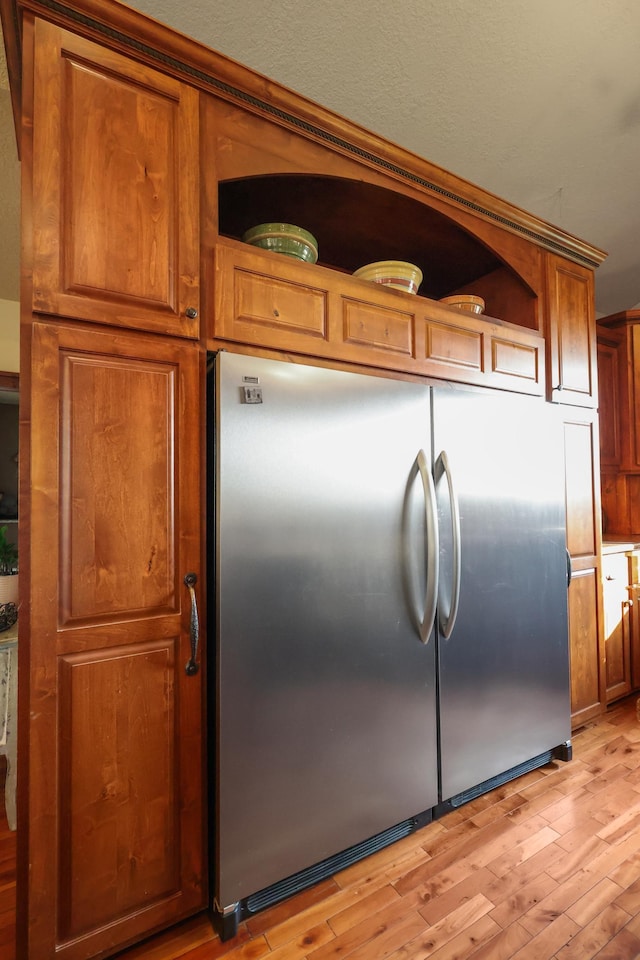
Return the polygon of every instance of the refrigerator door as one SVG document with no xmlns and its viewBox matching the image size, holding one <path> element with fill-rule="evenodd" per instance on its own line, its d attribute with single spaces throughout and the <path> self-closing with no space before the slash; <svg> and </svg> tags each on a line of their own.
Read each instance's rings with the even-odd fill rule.
<svg viewBox="0 0 640 960">
<path fill-rule="evenodd" d="M 434 637 L 420 627 L 428 603 L 427 516 L 418 451 L 430 451 L 430 394 L 422 385 L 222 352 L 216 360 L 216 609 L 218 648 L 215 688 L 217 777 L 216 900 L 222 908 L 432 807 L 437 801 L 437 750 Z"/>
<path fill-rule="evenodd" d="M 535 399 L 436 387 L 433 400 L 435 470 L 440 531 L 439 660 L 441 800 L 447 800 L 565 742 L 570 736 L 570 724 L 563 454 L 561 425 L 555 410 Z M 453 491 L 459 510 L 459 554 L 456 558 L 455 518 L 451 511 L 452 494 L 443 465 L 442 451 L 448 462 Z M 459 568 L 459 601 L 454 624 L 450 615 L 456 596 L 456 564 Z"/>
</svg>

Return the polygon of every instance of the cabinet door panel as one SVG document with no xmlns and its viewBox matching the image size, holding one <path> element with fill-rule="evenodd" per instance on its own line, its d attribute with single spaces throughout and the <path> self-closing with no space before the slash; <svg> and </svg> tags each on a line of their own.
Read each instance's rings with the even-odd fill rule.
<svg viewBox="0 0 640 960">
<path fill-rule="evenodd" d="M 569 421 L 565 423 L 565 463 L 567 494 L 567 545 L 571 556 L 594 556 L 597 550 L 596 531 L 597 519 L 594 501 L 596 491 L 593 464 L 594 460 L 594 449 L 592 426 L 589 422 Z"/>
<path fill-rule="evenodd" d="M 602 595 L 600 567 L 601 536 L 598 473 L 598 446 L 596 411 L 574 411 L 576 416 L 569 417 L 570 410 L 566 410 L 564 423 L 567 544 L 574 575 L 569 590 L 569 628 L 572 722 L 577 726 L 603 711 L 606 702 L 602 613 Z"/>
<path fill-rule="evenodd" d="M 570 669 L 571 685 L 571 709 L 573 722 L 576 727 L 586 720 L 602 711 L 602 700 L 600 670 L 601 662 L 598 638 L 598 574 L 594 568 L 575 572 L 569 590 Z"/>
<path fill-rule="evenodd" d="M 67 625 L 146 614 L 167 613 L 175 609 L 174 533 L 171 507 L 174 495 L 172 435 L 174 427 L 175 366 L 125 357 L 107 357 L 96 363 L 95 357 L 62 350 L 61 354 L 62 394 L 61 554 L 62 586 L 61 624 Z"/>
<path fill-rule="evenodd" d="M 600 453 L 602 466 L 606 466 L 619 468 L 621 461 L 619 389 L 620 375 L 619 354 L 620 348 L 614 344 L 598 342 L 598 372 L 600 427 Z"/>
<path fill-rule="evenodd" d="M 33 108 L 37 118 L 47 109 L 47 121 L 34 125 L 33 288 L 34 310 L 190 337 L 198 336 L 198 319 L 185 317 L 187 307 L 198 308 L 199 237 L 198 226 L 198 93 L 185 85 L 44 22 L 36 20 L 36 49 Z"/>
<path fill-rule="evenodd" d="M 479 330 L 470 330 L 451 324 L 435 321 L 426 322 L 425 353 L 426 359 L 472 370 L 478 373 L 483 373 L 483 333 Z"/>
<path fill-rule="evenodd" d="M 179 816 L 173 784 L 176 778 L 176 725 L 174 684 L 177 638 L 167 642 L 149 642 L 135 646 L 115 646 L 99 654 L 77 654 L 60 659 L 60 737 L 65 746 L 60 765 L 60 791 L 66 800 L 59 814 L 60 854 L 58 866 L 59 914 L 59 937 L 64 943 L 180 891 Z"/>
<path fill-rule="evenodd" d="M 190 657 L 190 595 L 182 577 L 200 571 L 200 352 L 194 344 L 145 335 L 96 333 L 94 328 L 33 323 L 31 413 L 41 428 L 29 451 L 33 492 L 28 531 L 30 557 L 21 623 L 21 725 L 25 731 L 21 789 L 29 792 L 28 815 L 20 834 L 19 929 L 25 956 L 38 960 L 53 956 L 75 958 L 111 953 L 129 941 L 202 908 L 205 903 L 202 708 L 202 673 L 186 676 L 185 665 Z"/>
<path fill-rule="evenodd" d="M 540 376 L 539 366 L 540 362 L 539 352 L 535 347 L 512 343 L 494 336 L 492 340 L 492 355 L 491 371 L 496 373 L 528 380 L 533 384 L 538 383 Z"/>
<path fill-rule="evenodd" d="M 627 374 L 629 379 L 630 393 L 628 408 L 626 412 L 628 419 L 628 423 L 624 423 L 623 428 L 627 430 L 630 449 L 629 467 L 633 470 L 640 468 L 640 325 L 633 323 L 628 332 L 628 359 Z"/>
<path fill-rule="evenodd" d="M 606 685 L 608 703 L 631 693 L 631 610 L 629 580 L 629 562 L 626 554 L 609 554 L 603 557 L 603 614 L 606 661 Z"/>
<path fill-rule="evenodd" d="M 597 349 L 593 289 L 594 283 L 593 272 L 549 253 L 547 260 L 548 321 L 550 396 L 558 402 L 589 406 L 597 406 Z"/>
<path fill-rule="evenodd" d="M 407 357 L 413 357 L 415 350 L 413 341 L 414 317 L 409 311 L 394 310 L 344 297 L 342 298 L 344 342 L 369 348 L 376 348 Z"/>
</svg>

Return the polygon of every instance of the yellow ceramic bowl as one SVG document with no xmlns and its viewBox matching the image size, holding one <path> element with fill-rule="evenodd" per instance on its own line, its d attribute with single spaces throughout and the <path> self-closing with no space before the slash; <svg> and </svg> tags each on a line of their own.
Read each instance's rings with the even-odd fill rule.
<svg viewBox="0 0 640 960">
<path fill-rule="evenodd" d="M 441 298 L 440 302 L 472 313 L 481 314 L 485 308 L 485 301 L 480 297 L 472 295 L 454 295 L 447 297 Z"/>
<path fill-rule="evenodd" d="M 353 275 L 358 278 L 389 286 L 412 294 L 416 293 L 424 276 L 417 266 L 404 261 L 386 260 L 371 263 L 363 266 L 355 271 Z"/>
</svg>

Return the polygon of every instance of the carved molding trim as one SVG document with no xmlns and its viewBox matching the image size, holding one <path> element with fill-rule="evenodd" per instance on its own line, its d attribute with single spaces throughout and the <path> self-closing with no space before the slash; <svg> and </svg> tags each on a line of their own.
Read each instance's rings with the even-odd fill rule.
<svg viewBox="0 0 640 960">
<path fill-rule="evenodd" d="M 182 59 L 172 56 L 93 17 L 56 0 L 37 0 L 37 5 L 110 40 L 168 68 L 174 73 L 197 80 L 198 84 L 222 94 L 234 101 L 243 103 L 255 109 L 384 170 L 530 239 L 538 245 L 592 268 L 598 266 L 606 256 L 604 252 L 577 241 L 576 246 L 566 244 L 459 194 L 406 169 L 337 135 L 232 85 Z M 14 4 L 21 0 L 8 0 Z M 591 256 L 586 250 L 594 251 Z"/>
</svg>

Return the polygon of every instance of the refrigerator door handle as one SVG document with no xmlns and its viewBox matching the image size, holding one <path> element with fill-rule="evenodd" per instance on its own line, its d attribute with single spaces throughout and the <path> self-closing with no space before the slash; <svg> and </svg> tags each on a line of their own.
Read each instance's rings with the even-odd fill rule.
<svg viewBox="0 0 640 960">
<path fill-rule="evenodd" d="M 458 613 L 461 576 L 461 539 L 459 505 L 447 454 L 443 449 L 439 455 L 434 466 L 435 483 L 437 484 L 444 474 L 446 476 L 449 494 L 452 531 L 453 569 L 450 608 L 446 620 L 443 615 L 443 601 L 439 598 L 438 606 L 438 618 L 441 632 L 444 639 L 448 639 L 453 631 Z"/>
<path fill-rule="evenodd" d="M 439 550 L 435 485 L 424 450 L 420 449 L 416 461 L 424 489 L 425 503 L 426 538 L 426 567 L 425 606 L 423 619 L 419 626 L 419 633 L 422 643 L 426 645 L 431 634 L 436 610 L 439 573 Z"/>
</svg>

